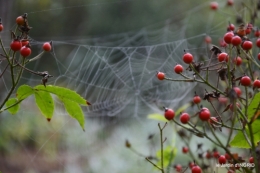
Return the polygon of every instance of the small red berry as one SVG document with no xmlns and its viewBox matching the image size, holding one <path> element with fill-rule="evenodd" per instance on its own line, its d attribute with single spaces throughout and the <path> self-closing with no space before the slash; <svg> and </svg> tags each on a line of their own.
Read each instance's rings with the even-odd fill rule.
<svg viewBox="0 0 260 173">
<path fill-rule="evenodd" d="M 238 56 L 239 57 L 234 58 L 233 61 L 234 62 L 236 66 L 240 66 L 242 63 L 242 58 Z"/>
<path fill-rule="evenodd" d="M 193 97 L 193 101 L 195 104 L 199 104 L 201 101 L 201 100 L 200 96 L 196 95 Z"/>
<path fill-rule="evenodd" d="M 228 100 L 228 98 L 226 97 L 219 97 L 218 99 L 219 103 L 224 104 L 226 104 Z"/>
<path fill-rule="evenodd" d="M 202 171 L 200 167 L 196 165 L 192 167 L 191 172 L 194 173 L 201 173 Z"/>
<path fill-rule="evenodd" d="M 218 61 L 220 62 L 224 61 L 228 62 L 229 57 L 227 53 L 223 52 L 219 54 L 218 55 Z"/>
<path fill-rule="evenodd" d="M 21 42 L 23 47 L 24 46 L 25 46 L 29 44 L 29 41 L 27 40 L 22 40 Z"/>
<path fill-rule="evenodd" d="M 232 45 L 236 46 L 240 45 L 242 41 L 241 37 L 237 36 L 234 36 L 231 41 Z"/>
<path fill-rule="evenodd" d="M 258 46 L 260 49 L 260 39 L 259 37 L 256 41 L 257 48 Z"/>
<path fill-rule="evenodd" d="M 26 46 L 23 46 L 20 51 L 20 54 L 24 57 L 26 57 L 30 55 L 31 53 L 31 48 Z"/>
<path fill-rule="evenodd" d="M 210 117 L 210 115 L 211 115 L 209 110 L 206 108 L 202 108 L 199 113 L 199 118 L 203 121 L 208 121 Z"/>
<path fill-rule="evenodd" d="M 0 23 L 0 32 L 4 29 L 3 25 Z"/>
<path fill-rule="evenodd" d="M 10 48 L 14 51 L 19 51 L 21 49 L 22 45 L 22 43 L 18 40 L 13 40 L 10 45 Z"/>
<path fill-rule="evenodd" d="M 195 167 L 195 163 L 193 162 L 189 162 L 189 167 L 191 170 L 194 165 Z"/>
<path fill-rule="evenodd" d="M 256 88 L 260 88 L 260 80 L 256 79 L 253 83 L 253 87 Z"/>
<path fill-rule="evenodd" d="M 229 31 L 234 31 L 235 29 L 235 25 L 233 24 L 229 24 L 228 28 L 226 29 Z"/>
<path fill-rule="evenodd" d="M 240 97 L 242 93 L 241 89 L 238 87 L 233 87 L 233 89 L 236 93 L 238 97 Z"/>
<path fill-rule="evenodd" d="M 240 80 L 241 85 L 246 86 L 250 86 L 251 82 L 251 80 L 249 76 L 243 76 Z"/>
<path fill-rule="evenodd" d="M 246 34 L 247 35 L 251 33 L 251 28 L 246 28 L 245 32 Z"/>
<path fill-rule="evenodd" d="M 260 54 L 259 52 L 257 58 L 258 56 L 258 60 L 260 60 Z"/>
<path fill-rule="evenodd" d="M 243 41 L 242 48 L 245 50 L 250 50 L 252 48 L 253 44 L 251 41 L 245 41 L 244 43 Z"/>
<path fill-rule="evenodd" d="M 180 116 L 180 120 L 183 124 L 187 124 L 190 119 L 190 117 L 188 113 L 182 113 Z"/>
<path fill-rule="evenodd" d="M 250 157 L 249 159 L 249 163 L 254 163 L 254 157 Z"/>
<path fill-rule="evenodd" d="M 226 160 L 231 160 L 231 156 L 227 153 L 225 153 L 225 156 Z"/>
<path fill-rule="evenodd" d="M 253 29 L 253 24 L 249 23 L 247 24 L 247 28 L 252 29 Z"/>
<path fill-rule="evenodd" d="M 232 0 L 227 0 L 227 4 L 228 6 L 232 6 L 234 3 L 234 1 Z"/>
<path fill-rule="evenodd" d="M 259 37 L 260 36 L 260 32 L 259 29 L 257 29 L 254 34 L 256 36 L 254 37 Z"/>
<path fill-rule="evenodd" d="M 16 19 L 16 23 L 19 25 L 24 25 L 25 21 L 25 20 L 22 16 L 18 16 Z"/>
<path fill-rule="evenodd" d="M 232 170 L 228 170 L 228 172 L 226 173 L 236 173 Z"/>
<path fill-rule="evenodd" d="M 217 10 L 218 8 L 218 3 L 216 2 L 211 2 L 210 4 L 210 8 L 213 10 Z"/>
<path fill-rule="evenodd" d="M 226 162 L 226 160 L 225 155 L 220 155 L 220 158 L 219 156 L 218 160 L 220 164 L 225 164 Z"/>
<path fill-rule="evenodd" d="M 205 157 L 208 159 L 212 158 L 212 155 L 210 151 L 207 151 Z"/>
<path fill-rule="evenodd" d="M 50 42 L 45 42 L 42 47 L 43 47 L 43 50 L 46 51 L 50 51 L 52 47 Z"/>
<path fill-rule="evenodd" d="M 189 152 L 189 148 L 187 147 L 182 147 L 182 152 L 185 154 Z"/>
<path fill-rule="evenodd" d="M 183 60 L 186 64 L 190 64 L 193 60 L 193 55 L 189 53 L 185 53 L 183 56 Z"/>
<path fill-rule="evenodd" d="M 209 117 L 211 118 L 207 121 L 211 124 L 216 124 L 216 122 L 218 122 L 217 118 L 215 117 Z"/>
<path fill-rule="evenodd" d="M 224 38 L 224 40 L 227 44 L 231 44 L 232 39 L 234 35 L 233 32 L 227 32 L 224 36 L 223 40 Z"/>
<path fill-rule="evenodd" d="M 174 117 L 175 116 L 175 112 L 171 109 L 165 108 L 165 110 L 164 117 L 168 120 L 172 120 Z"/>
<path fill-rule="evenodd" d="M 214 151 L 213 153 L 213 157 L 217 159 L 218 157 L 219 159 L 220 155 L 218 151 Z"/>
<path fill-rule="evenodd" d="M 233 112 L 234 111 L 233 104 L 230 104 L 229 107 L 229 109 Z M 236 103 L 236 107 L 241 108 L 239 103 Z"/>
<path fill-rule="evenodd" d="M 175 73 L 179 74 L 183 72 L 183 68 L 182 65 L 178 64 L 174 67 L 174 69 Z"/>
<path fill-rule="evenodd" d="M 182 166 L 179 164 L 175 165 L 174 168 L 175 168 L 177 172 L 181 172 L 182 170 Z"/>
<path fill-rule="evenodd" d="M 165 73 L 162 72 L 158 72 L 157 74 L 157 78 L 160 80 L 164 80 L 165 76 Z"/>
<path fill-rule="evenodd" d="M 226 47 L 227 45 L 227 43 L 223 40 L 225 39 L 220 39 L 219 42 L 220 47 Z"/>
<path fill-rule="evenodd" d="M 205 42 L 208 44 L 209 44 L 213 41 L 212 40 L 210 36 L 206 36 L 205 38 Z"/>
</svg>

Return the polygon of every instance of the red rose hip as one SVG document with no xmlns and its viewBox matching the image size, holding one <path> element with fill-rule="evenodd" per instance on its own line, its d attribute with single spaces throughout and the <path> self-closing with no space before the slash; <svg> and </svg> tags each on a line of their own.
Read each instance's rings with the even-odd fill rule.
<svg viewBox="0 0 260 173">
<path fill-rule="evenodd" d="M 210 8 L 213 10 L 217 10 L 218 8 L 218 3 L 216 2 L 211 2 L 210 4 Z"/>
<path fill-rule="evenodd" d="M 180 116 L 180 120 L 183 124 L 187 124 L 190 119 L 190 117 L 188 113 L 182 113 Z"/>
<path fill-rule="evenodd" d="M 256 88 L 260 88 L 260 79 L 259 81 L 258 79 L 253 82 L 253 87 Z"/>
<path fill-rule="evenodd" d="M 250 86 L 251 84 L 251 80 L 249 76 L 243 76 L 240 80 L 241 85 L 246 86 Z"/>
<path fill-rule="evenodd" d="M 199 113 L 199 118 L 203 121 L 208 121 L 209 120 L 211 115 L 209 110 L 206 108 L 202 108 Z"/>
<path fill-rule="evenodd" d="M 225 164 L 226 163 L 226 159 L 225 155 L 221 155 L 218 159 L 219 163 L 221 164 Z"/>
<path fill-rule="evenodd" d="M 45 42 L 42 47 L 43 47 L 43 50 L 48 52 L 49 51 L 50 51 L 52 47 L 50 42 Z"/>
<path fill-rule="evenodd" d="M 157 78 L 160 80 L 164 80 L 165 76 L 165 73 L 162 72 L 158 72 L 157 74 Z"/>
<path fill-rule="evenodd" d="M 194 173 L 201 173 L 202 171 L 200 167 L 196 165 L 192 167 L 191 172 Z"/>
<path fill-rule="evenodd" d="M 224 52 L 223 52 L 219 54 L 218 57 L 218 61 L 220 62 L 224 61 L 228 62 L 228 58 L 229 58 L 228 54 Z"/>
<path fill-rule="evenodd" d="M 24 25 L 25 24 L 25 20 L 22 16 L 18 16 L 16 19 L 16 23 L 19 25 Z"/>
<path fill-rule="evenodd" d="M 231 44 L 231 41 L 234 35 L 233 32 L 227 32 L 224 36 L 223 40 L 224 38 L 224 40 L 227 44 Z"/>
<path fill-rule="evenodd" d="M 242 41 L 241 37 L 237 36 L 234 36 L 231 41 L 231 43 L 235 46 L 236 46 L 240 45 Z"/>
<path fill-rule="evenodd" d="M 242 63 L 242 58 L 238 56 L 239 57 L 234 58 L 233 61 L 234 62 L 236 66 L 240 66 Z"/>
<path fill-rule="evenodd" d="M 250 50 L 252 48 L 253 44 L 251 41 L 245 41 L 244 43 L 243 41 L 242 48 L 245 50 Z"/>
<path fill-rule="evenodd" d="M 259 37 L 256 41 L 256 46 L 260 48 L 260 39 Z"/>
<path fill-rule="evenodd" d="M 172 120 L 174 118 L 175 114 L 175 113 L 172 109 L 166 108 L 165 107 L 164 117 L 168 120 Z"/>
<path fill-rule="evenodd" d="M 0 23 L 0 32 L 4 29 L 3 25 Z"/>
<path fill-rule="evenodd" d="M 185 53 L 183 56 L 183 60 L 186 64 L 190 64 L 193 60 L 193 55 L 189 53 Z"/>
<path fill-rule="evenodd" d="M 193 97 L 193 101 L 195 104 L 199 104 L 201 101 L 201 100 L 200 96 L 196 95 Z"/>
<path fill-rule="evenodd" d="M 183 68 L 182 65 L 178 64 L 174 67 L 174 69 L 175 73 L 179 74 L 183 72 Z"/>
<path fill-rule="evenodd" d="M 20 54 L 24 57 L 26 57 L 30 55 L 31 54 L 31 50 L 30 47 L 24 46 L 23 46 L 20 51 Z"/>
<path fill-rule="evenodd" d="M 13 40 L 10 45 L 10 48 L 14 51 L 19 51 L 21 49 L 22 45 L 22 43 L 18 40 Z"/>
</svg>

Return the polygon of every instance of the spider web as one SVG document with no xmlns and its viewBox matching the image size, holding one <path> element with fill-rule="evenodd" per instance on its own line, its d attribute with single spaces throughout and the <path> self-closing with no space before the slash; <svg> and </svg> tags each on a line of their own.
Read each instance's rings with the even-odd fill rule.
<svg viewBox="0 0 260 173">
<path fill-rule="evenodd" d="M 147 142 L 143 137 L 150 133 L 157 133 L 156 122 L 147 122 L 146 116 L 151 113 L 163 113 L 163 106 L 176 109 L 180 105 L 190 100 L 189 95 L 193 94 L 195 83 L 191 83 L 164 81 L 159 81 L 156 76 L 157 71 L 165 72 L 167 77 L 178 79 L 182 78 L 173 72 L 173 67 L 177 64 L 182 64 L 186 69 L 187 65 L 183 64 L 182 58 L 184 50 L 193 54 L 197 62 L 200 57 L 209 55 L 209 47 L 203 41 L 207 33 L 213 38 L 220 38 L 218 32 L 223 29 L 229 19 L 225 19 L 222 23 L 213 24 L 214 12 L 206 17 L 207 24 L 201 32 L 194 35 L 189 33 L 196 24 L 192 23 L 193 17 L 198 11 L 208 9 L 207 2 L 188 10 L 185 18 L 180 20 L 177 25 L 168 19 L 160 23 L 144 27 L 138 30 L 105 36 L 92 38 L 68 39 L 52 39 L 53 47 L 51 52 L 45 54 L 38 60 L 26 66 L 33 71 L 48 71 L 54 77 L 49 80 L 48 84 L 66 87 L 74 90 L 90 102 L 91 106 L 82 108 L 86 119 L 86 131 L 83 135 L 76 121 L 68 116 L 60 103 L 56 103 L 55 115 L 51 123 L 47 123 L 45 119 L 35 116 L 43 122 L 35 122 L 43 124 L 38 127 L 34 124 L 28 128 L 26 123 L 32 115 L 26 111 L 29 109 L 39 114 L 36 109 L 32 98 L 25 100 L 18 116 L 9 118 L 4 127 L 9 131 L 13 130 L 15 121 L 20 127 L 21 132 L 25 131 L 26 140 L 17 138 L 18 143 L 13 146 L 22 148 L 28 161 L 22 161 L 25 165 L 25 172 L 33 171 L 38 172 L 38 160 L 49 158 L 58 165 L 57 171 L 62 172 L 103 172 L 107 170 L 111 172 L 118 172 L 119 170 L 139 172 L 153 172 L 151 165 L 134 155 L 129 156 L 129 151 L 119 150 L 123 145 L 126 138 L 130 139 L 142 152 L 150 152 L 143 144 Z M 33 86 L 40 84 L 41 78 L 26 72 L 22 78 L 21 83 Z M 39 53 L 43 42 L 31 36 L 31 42 L 35 55 Z M 1 88 L 8 92 L 10 80 L 4 75 L 1 79 Z M 60 8 L 41 11 L 35 11 L 27 14 L 54 12 L 58 12 Z M 74 6 L 60 7 L 64 10 L 75 9 L 80 10 L 84 5 Z M 39 137 L 44 127 L 49 134 Z M 35 152 L 31 153 L 29 144 L 35 145 Z M 58 150 L 53 149 L 52 143 L 57 144 Z M 94 5 L 102 7 L 103 3 L 98 3 Z M 189 72 L 185 71 L 185 75 L 192 76 Z M 49 172 L 53 167 L 44 169 Z M 56 138 L 62 138 L 62 144 Z M 2 71 L 5 66 L 0 66 Z M 224 16 L 225 12 L 219 12 Z M 30 132 L 34 129 L 34 135 Z M 133 169 L 133 164 L 137 165 Z M 113 123 L 109 123 L 112 119 Z"/>
</svg>

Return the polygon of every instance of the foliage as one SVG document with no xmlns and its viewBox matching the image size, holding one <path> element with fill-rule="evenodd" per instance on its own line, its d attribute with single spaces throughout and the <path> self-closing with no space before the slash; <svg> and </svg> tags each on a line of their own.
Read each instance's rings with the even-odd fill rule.
<svg viewBox="0 0 260 173">
<path fill-rule="evenodd" d="M 47 42 L 42 45 L 48 45 L 48 49 L 46 49 L 46 46 L 43 46 L 43 51 L 34 57 L 27 60 L 28 57 L 31 53 L 31 47 L 29 37 L 29 31 L 33 28 L 29 26 L 28 19 L 28 15 L 25 13 L 24 15 L 18 16 L 16 20 L 17 26 L 15 31 L 11 31 L 12 40 L 8 51 L 4 45 L 1 38 L 0 39 L 1 47 L 4 53 L 0 55 L 5 58 L 6 66 L 5 70 L 1 73 L 1 77 L 6 74 L 7 69 L 11 70 L 10 77 L 12 79 L 11 83 L 12 85 L 10 89 L 0 106 L 0 113 L 6 110 L 12 114 L 16 114 L 21 106 L 21 102 L 29 96 L 34 95 L 36 104 L 39 109 L 49 122 L 53 116 L 55 107 L 54 102 L 52 95 L 54 95 L 63 103 L 65 108 L 69 115 L 77 120 L 84 131 L 84 115 L 80 105 L 89 105 L 89 102 L 88 102 L 75 92 L 69 89 L 57 86 L 47 85 L 48 79 L 52 77 L 47 71 L 41 72 L 35 72 L 25 67 L 29 63 L 38 59 L 41 58 L 43 53 L 51 50 L 51 46 L 52 42 Z M 23 85 L 19 86 L 19 82 L 22 76 L 24 70 L 25 70 L 31 73 L 42 77 L 42 85 L 38 85 L 33 87 L 27 85 Z M 13 93 L 18 85 L 19 87 L 16 93 L 16 98 L 10 98 Z M 27 50 L 25 51 L 20 51 L 20 55 L 17 54 L 19 50 Z"/>
</svg>

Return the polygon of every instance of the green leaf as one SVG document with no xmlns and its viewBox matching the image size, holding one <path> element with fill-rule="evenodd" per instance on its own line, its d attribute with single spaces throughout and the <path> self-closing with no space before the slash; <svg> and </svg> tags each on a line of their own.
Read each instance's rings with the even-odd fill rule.
<svg viewBox="0 0 260 173">
<path fill-rule="evenodd" d="M 35 95 L 36 103 L 38 107 L 42 113 L 47 119 L 49 122 L 52 117 L 54 112 L 54 102 L 52 97 L 50 93 L 42 91 L 35 91 Z"/>
<path fill-rule="evenodd" d="M 77 103 L 83 105 L 87 105 L 87 101 L 74 91 L 69 89 L 57 86 L 49 85 L 48 84 L 45 88 L 43 85 L 39 85 L 33 88 L 36 90 L 38 90 L 48 92 L 56 95 L 60 98 L 62 99 L 66 99 Z"/>
<path fill-rule="evenodd" d="M 66 110 L 69 114 L 69 115 L 77 120 L 84 131 L 84 121 L 85 121 L 83 112 L 79 104 L 78 103 L 68 99 L 64 98 L 60 98 L 60 99 L 64 104 Z"/>
<path fill-rule="evenodd" d="M 17 99 L 15 98 L 11 98 L 6 102 L 5 106 L 10 108 L 7 109 L 9 113 L 14 114 L 16 114 L 18 111 L 20 107 L 20 104 L 19 104 Z M 12 106 L 13 104 L 14 106 Z M 11 107 L 9 106 L 11 106 L 13 107 Z"/>
<path fill-rule="evenodd" d="M 182 106 L 178 109 L 177 110 L 175 113 L 175 115 L 178 115 L 176 116 L 180 115 L 180 113 L 185 111 L 187 108 L 191 106 L 191 103 L 188 103 Z"/>
<path fill-rule="evenodd" d="M 149 114 L 147 118 L 150 119 L 156 120 L 164 122 L 168 122 L 168 121 L 164 116 L 160 114 L 155 113 L 153 114 Z M 179 115 L 180 113 L 184 111 L 189 107 L 192 105 L 189 103 L 188 103 L 184 105 L 179 108 L 175 113 L 175 115 Z"/>
<path fill-rule="evenodd" d="M 164 122 L 168 122 L 168 121 L 163 115 L 159 114 L 149 114 L 148 117 L 150 119 L 156 120 Z"/>
<path fill-rule="evenodd" d="M 16 96 L 18 100 L 22 100 L 33 94 L 34 94 L 34 92 L 33 88 L 27 85 L 21 85 L 17 90 Z"/>
<path fill-rule="evenodd" d="M 250 147 L 245 138 L 242 132 L 240 130 L 232 140 L 230 143 L 230 144 L 232 147 L 241 148 L 250 148 Z M 252 127 L 253 134 L 254 138 L 255 145 L 257 145 L 257 144 L 260 140 L 260 120 L 257 120 L 253 122 Z M 250 140 L 250 137 L 248 127 L 246 129 L 246 133 Z"/>
<path fill-rule="evenodd" d="M 247 111 L 248 115 L 248 119 L 250 119 L 254 116 L 257 111 L 256 109 L 257 109 L 260 102 L 260 93 L 257 93 L 254 97 L 252 101 L 250 103 L 248 107 L 248 113 Z"/>
<path fill-rule="evenodd" d="M 169 145 L 170 146 L 168 146 L 163 149 L 163 157 L 164 169 L 166 166 L 167 168 L 169 164 L 171 164 L 175 157 L 177 152 L 177 149 L 176 148 Z M 157 166 L 161 167 L 161 150 L 158 150 L 156 154 L 156 155 L 159 160 L 156 165 L 159 165 Z"/>
</svg>

